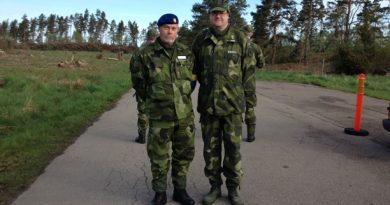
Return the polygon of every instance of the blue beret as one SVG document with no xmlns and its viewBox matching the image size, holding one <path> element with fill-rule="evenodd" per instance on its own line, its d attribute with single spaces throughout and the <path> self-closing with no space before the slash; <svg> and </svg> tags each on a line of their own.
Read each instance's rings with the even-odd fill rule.
<svg viewBox="0 0 390 205">
<path fill-rule="evenodd" d="M 170 14 L 165 14 L 160 17 L 157 23 L 157 24 L 159 27 L 165 24 L 179 24 L 179 21 L 177 16 L 173 14 L 172 14 L 168 13 Z"/>
</svg>

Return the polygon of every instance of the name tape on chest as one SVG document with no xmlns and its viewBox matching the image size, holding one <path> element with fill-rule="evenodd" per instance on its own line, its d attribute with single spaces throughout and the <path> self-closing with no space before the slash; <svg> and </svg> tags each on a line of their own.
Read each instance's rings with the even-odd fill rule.
<svg viewBox="0 0 390 205">
<path fill-rule="evenodd" d="M 186 60 L 187 58 L 187 56 L 178 56 L 178 60 Z"/>
</svg>

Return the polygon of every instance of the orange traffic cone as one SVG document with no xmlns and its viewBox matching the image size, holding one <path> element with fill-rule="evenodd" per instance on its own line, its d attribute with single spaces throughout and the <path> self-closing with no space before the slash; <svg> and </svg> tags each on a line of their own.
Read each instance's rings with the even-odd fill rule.
<svg viewBox="0 0 390 205">
<path fill-rule="evenodd" d="M 361 136 L 365 136 L 369 135 L 369 132 L 361 128 L 362 109 L 364 93 L 364 88 L 365 74 L 360 74 L 358 78 L 358 88 L 357 97 L 356 108 L 355 117 L 354 128 L 345 128 L 344 131 L 347 134 Z"/>
</svg>

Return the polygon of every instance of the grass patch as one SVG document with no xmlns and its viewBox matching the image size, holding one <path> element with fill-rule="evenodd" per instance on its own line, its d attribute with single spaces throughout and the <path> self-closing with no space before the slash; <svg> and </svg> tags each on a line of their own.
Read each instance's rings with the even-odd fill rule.
<svg viewBox="0 0 390 205">
<path fill-rule="evenodd" d="M 357 82 L 358 84 L 357 76 L 353 76 L 330 74 L 322 75 L 318 74 L 293 72 L 289 71 L 265 70 L 258 70 L 255 77 L 259 80 L 269 81 L 273 81 L 290 82 L 308 84 L 315 85 L 327 88 L 349 92 L 354 93 L 357 91 Z M 369 75 L 366 75 L 365 86 L 365 95 L 381 99 L 390 100 L 390 78 L 387 76 Z"/>
<path fill-rule="evenodd" d="M 7 204 L 22 191 L 30 185 L 54 157 L 62 153 L 64 149 L 76 139 L 85 127 L 109 107 L 129 89 L 131 85 L 128 67 L 128 59 L 124 61 L 97 60 L 94 52 L 39 51 L 27 51 L 17 50 L 0 57 L 0 79 L 6 80 L 6 85 L 0 89 L 0 204 Z M 85 60 L 89 65 L 81 68 L 57 68 L 57 62 L 67 60 L 71 60 L 72 58 Z"/>
</svg>

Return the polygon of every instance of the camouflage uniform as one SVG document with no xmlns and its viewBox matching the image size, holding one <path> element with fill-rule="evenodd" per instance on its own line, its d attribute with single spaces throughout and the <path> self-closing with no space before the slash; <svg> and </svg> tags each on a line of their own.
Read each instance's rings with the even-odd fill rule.
<svg viewBox="0 0 390 205">
<path fill-rule="evenodd" d="M 150 121 L 150 124 L 147 143 L 147 150 L 150 160 L 153 179 L 152 182 L 153 190 L 157 192 L 165 192 L 167 185 L 167 173 L 169 169 L 170 163 L 169 149 L 172 143 L 172 179 L 174 187 L 178 189 L 185 189 L 186 185 L 186 176 L 190 163 L 193 159 L 194 155 L 194 117 L 192 108 L 191 95 L 192 90 L 190 85 L 192 64 L 191 60 L 190 51 L 183 45 L 176 42 L 171 48 L 164 48 L 159 37 L 155 43 L 148 45 L 139 51 L 139 53 L 132 58 L 130 67 L 133 73 L 132 78 L 136 92 L 136 95 L 146 102 L 146 111 Z"/>
<path fill-rule="evenodd" d="M 252 139 L 254 140 L 256 123 L 256 118 L 255 111 L 253 107 L 247 107 L 245 111 L 245 123 L 247 126 L 248 142 L 250 139 L 248 138 L 253 137 Z M 253 64 L 259 69 L 263 68 L 265 64 L 265 61 L 262 50 L 261 50 L 260 46 L 259 46 L 251 41 L 249 41 L 250 55 L 254 55 L 256 57 L 251 59 L 255 60 L 254 61 Z M 252 86 L 256 86 L 255 84 Z"/>
<path fill-rule="evenodd" d="M 138 136 L 136 139 L 136 141 L 140 143 L 144 143 L 147 129 L 148 127 L 148 119 L 147 115 L 145 111 L 146 107 L 145 102 L 143 99 L 136 95 L 137 106 L 138 114 L 137 127 L 138 125 Z M 138 52 L 137 52 L 133 54 L 133 59 L 137 58 L 136 55 L 138 55 Z M 132 73 L 133 76 L 136 73 Z M 133 82 L 133 86 L 135 83 L 136 82 Z"/>
<path fill-rule="evenodd" d="M 138 139 L 137 137 L 136 141 L 140 142 L 144 141 L 146 134 L 146 133 L 148 126 L 148 118 L 145 111 L 146 107 L 144 100 L 143 101 L 140 97 L 136 96 L 137 103 L 138 117 L 137 125 L 138 127 Z M 146 35 L 147 41 L 146 41 L 141 45 L 140 50 L 141 50 L 148 45 L 152 43 L 152 42 L 148 41 L 150 40 L 157 37 L 158 35 L 158 31 L 154 29 L 149 29 Z M 137 53 L 133 54 L 136 55 L 137 55 Z"/>
<path fill-rule="evenodd" d="M 265 65 L 265 58 L 264 58 L 262 50 L 259 45 L 251 41 L 250 40 L 250 44 L 253 50 L 255 57 L 256 62 L 255 64 L 258 69 L 260 69 L 264 67 Z"/>
<path fill-rule="evenodd" d="M 137 97 L 137 102 L 138 118 L 137 122 L 138 130 L 138 138 L 141 138 L 138 140 L 144 139 L 146 135 L 146 133 L 148 126 L 148 118 L 146 112 L 145 114 L 145 110 L 146 106 L 145 103 L 141 98 Z"/>
<path fill-rule="evenodd" d="M 221 172 L 223 172 L 226 178 L 226 186 L 234 189 L 240 186 L 242 175 L 240 147 L 242 134 L 242 116 L 246 108 L 252 108 L 256 105 L 255 78 L 254 74 L 255 70 L 254 61 L 249 49 L 249 42 L 243 33 L 229 26 L 224 33 L 217 32 L 212 28 L 207 29 L 200 33 L 196 38 L 193 45 L 194 61 L 194 68 L 193 72 L 197 77 L 200 84 L 197 110 L 201 115 L 202 135 L 204 142 L 205 175 L 209 178 L 211 186 L 216 187 L 222 184 Z M 222 144 L 223 143 L 225 152 L 223 163 L 223 167 L 221 169 L 221 160 Z"/>
</svg>

